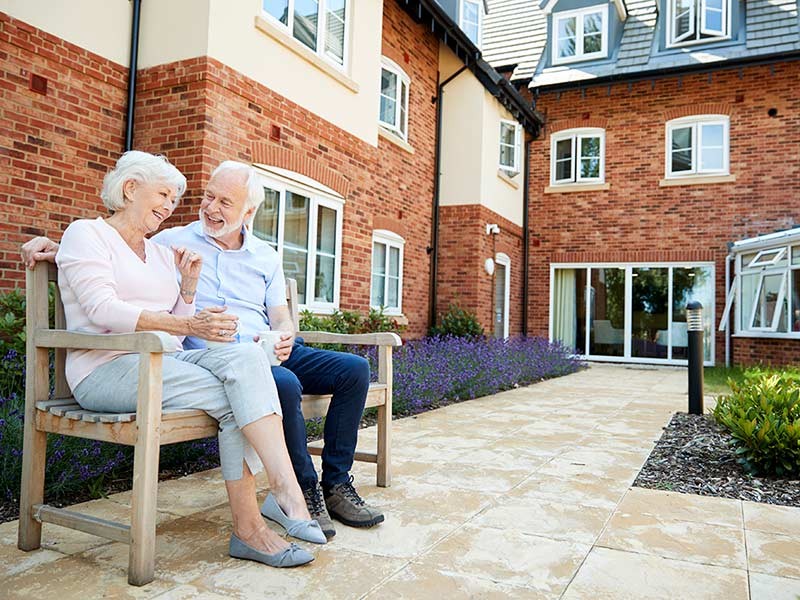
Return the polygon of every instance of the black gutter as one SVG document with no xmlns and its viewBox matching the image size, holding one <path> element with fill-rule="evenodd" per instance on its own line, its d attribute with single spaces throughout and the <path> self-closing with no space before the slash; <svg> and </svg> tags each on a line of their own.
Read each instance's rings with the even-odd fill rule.
<svg viewBox="0 0 800 600">
<path fill-rule="evenodd" d="M 531 106 L 512 84 L 511 84 L 482 58 L 481 52 L 435 0 L 397 0 L 398 3 L 415 22 L 424 24 L 430 28 L 431 32 L 435 35 L 456 54 L 490 93 L 512 114 L 528 133 L 537 138 L 543 122 L 535 115 Z"/>
<path fill-rule="evenodd" d="M 522 316 L 522 333 L 523 337 L 528 337 L 528 311 L 529 289 L 529 248 L 530 242 L 529 219 L 529 180 L 530 158 L 530 149 L 532 140 L 528 140 L 524 142 L 525 153 L 523 167 L 524 168 L 523 181 L 523 267 Z"/>
<path fill-rule="evenodd" d="M 127 100 L 126 117 L 126 124 L 124 148 L 125 152 L 131 150 L 133 145 L 133 132 L 137 77 L 137 69 L 139 38 L 141 4 L 141 0 L 133 0 L 133 12 L 131 38 Z"/>
<path fill-rule="evenodd" d="M 439 84 L 436 99 L 437 106 L 435 144 L 434 187 L 433 196 L 431 254 L 431 272 L 429 286 L 429 328 L 436 326 L 437 308 L 438 247 L 439 243 L 439 218 L 440 196 L 440 176 L 442 119 L 443 91 L 445 86 L 467 69 L 466 64 Z"/>
<path fill-rule="evenodd" d="M 800 59 L 800 51 L 789 51 L 783 53 L 764 56 L 753 56 L 710 63 L 695 64 L 631 73 L 617 73 L 597 78 L 553 84 L 544 86 L 534 86 L 531 79 L 527 80 L 531 89 L 549 93 L 617 83 L 624 83 L 678 76 L 686 74 L 699 74 L 724 70 L 736 69 L 748 66 L 757 66 L 791 61 Z M 526 80 L 518 80 L 522 83 Z"/>
</svg>

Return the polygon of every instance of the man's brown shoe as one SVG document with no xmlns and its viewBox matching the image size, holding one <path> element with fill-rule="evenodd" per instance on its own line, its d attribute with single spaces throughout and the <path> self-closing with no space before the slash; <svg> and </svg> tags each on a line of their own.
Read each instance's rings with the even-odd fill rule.
<svg viewBox="0 0 800 600">
<path fill-rule="evenodd" d="M 353 476 L 348 481 L 334 485 L 324 493 L 326 505 L 331 516 L 349 526 L 356 527 L 371 527 L 384 521 L 384 516 L 381 511 L 366 504 L 356 491 L 353 485 Z"/>
<path fill-rule="evenodd" d="M 335 536 L 336 532 L 333 523 L 326 507 L 321 487 L 318 482 L 314 487 L 302 490 L 311 519 L 315 519 L 319 524 L 325 536 L 329 540 Z"/>
</svg>

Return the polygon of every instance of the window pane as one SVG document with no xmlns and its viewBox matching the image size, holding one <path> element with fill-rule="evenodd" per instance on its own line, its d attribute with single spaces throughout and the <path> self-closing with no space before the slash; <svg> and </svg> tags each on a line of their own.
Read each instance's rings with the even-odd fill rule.
<svg viewBox="0 0 800 600">
<path fill-rule="evenodd" d="M 328 0 L 326 4 L 326 27 L 325 50 L 328 55 L 336 59 L 339 63 L 343 63 L 345 36 L 345 26 L 346 0 Z"/>
<path fill-rule="evenodd" d="M 373 245 L 373 253 L 372 270 L 373 274 L 385 275 L 386 259 L 386 245 L 381 243 L 375 242 Z"/>
<path fill-rule="evenodd" d="M 479 11 L 480 9 L 478 3 L 469 1 L 464 1 L 462 5 L 461 28 L 467 35 L 471 41 L 477 45 L 479 41 L 479 26 L 480 20 Z"/>
<path fill-rule="evenodd" d="M 392 277 L 388 278 L 388 292 L 386 302 L 386 306 L 389 308 L 399 308 L 399 279 Z"/>
<path fill-rule="evenodd" d="M 399 248 L 395 247 L 389 247 L 389 269 L 388 274 L 393 277 L 399 277 L 399 267 L 400 259 L 399 261 L 400 252 Z"/>
<path fill-rule="evenodd" d="M 792 247 L 792 257 L 791 261 L 793 265 L 795 265 L 800 264 L 800 246 L 796 246 Z"/>
<path fill-rule="evenodd" d="M 757 327 L 767 328 L 771 327 L 777 304 L 778 295 L 783 278 L 783 272 L 776 274 L 771 274 L 763 276 L 763 282 L 757 298 L 757 306 L 753 323 L 753 327 Z"/>
<path fill-rule="evenodd" d="M 701 130 L 702 144 L 704 148 L 709 147 L 715 147 L 722 148 L 724 143 L 724 126 L 721 124 L 701 124 Z"/>
<path fill-rule="evenodd" d="M 581 159 L 580 178 L 600 178 L 600 159 Z"/>
<path fill-rule="evenodd" d="M 697 0 L 670 0 L 674 2 L 674 27 L 673 38 L 680 38 L 687 35 L 694 29 L 692 19 L 692 13 L 693 5 Z"/>
<path fill-rule="evenodd" d="M 395 120 L 396 114 L 396 104 L 394 100 L 381 96 L 380 117 L 380 121 L 391 126 L 396 126 Z"/>
<path fill-rule="evenodd" d="M 599 158 L 600 154 L 600 137 L 589 137 L 587 138 L 581 138 L 580 143 L 580 153 L 582 158 L 594 157 Z"/>
<path fill-rule="evenodd" d="M 298 291 L 298 301 L 301 305 L 306 303 L 306 292 L 307 254 L 306 250 L 294 249 L 285 244 L 283 258 L 283 267 L 286 278 L 293 278 L 297 281 Z"/>
<path fill-rule="evenodd" d="M 672 140 L 672 149 L 674 150 L 691 149 L 692 145 L 692 127 L 684 127 L 682 128 L 675 128 L 671 130 Z"/>
<path fill-rule="evenodd" d="M 501 145 L 500 150 L 500 165 L 511 168 L 516 168 L 515 161 L 515 155 L 514 148 L 506 145 Z"/>
<path fill-rule="evenodd" d="M 723 154 L 721 149 L 713 148 L 705 148 L 701 151 L 700 158 L 701 158 L 700 167 L 700 171 L 723 170 L 724 166 Z"/>
<path fill-rule="evenodd" d="M 595 33 L 601 33 L 602 19 L 602 13 L 592 13 L 590 14 L 584 15 L 583 19 L 584 31 L 584 35 Z"/>
<path fill-rule="evenodd" d="M 263 0 L 262 5 L 264 11 L 271 15 L 285 25 L 288 25 L 288 8 L 289 0 Z"/>
<path fill-rule="evenodd" d="M 569 180 L 572 178 L 572 140 L 570 139 L 556 141 L 556 181 Z"/>
<path fill-rule="evenodd" d="M 704 11 L 705 29 L 711 32 L 723 32 L 723 0 L 706 0 L 703 3 Z"/>
<path fill-rule="evenodd" d="M 672 151 L 671 172 L 692 171 L 692 141 L 693 131 L 691 127 L 683 127 L 681 128 L 675 128 L 671 130 L 672 142 Z"/>
<path fill-rule="evenodd" d="M 558 20 L 558 53 L 559 57 L 563 57 L 574 56 L 576 52 L 575 35 L 576 37 L 576 17 L 571 17 Z"/>
<path fill-rule="evenodd" d="M 318 13 L 319 9 L 317 0 L 295 0 L 294 13 L 294 21 L 293 34 L 295 38 L 313 50 L 316 50 L 318 21 Z"/>
<path fill-rule="evenodd" d="M 668 275 L 669 269 L 665 267 L 657 268 L 632 268 L 632 303 L 631 356 L 653 358 L 667 358 L 667 345 L 660 343 L 663 338 L 658 332 L 667 330 L 668 324 L 668 298 L 669 282 Z"/>
<path fill-rule="evenodd" d="M 401 80 L 400 85 L 401 89 L 400 96 L 400 112 L 398 125 L 404 137 L 406 133 L 407 113 L 408 87 L 405 82 Z"/>
<path fill-rule="evenodd" d="M 624 356 L 625 298 L 625 270 L 617 268 L 592 268 L 589 294 L 590 320 L 590 351 L 591 355 L 616 356 Z"/>
<path fill-rule="evenodd" d="M 790 290 L 792 307 L 791 331 L 800 332 L 800 271 L 794 269 L 791 273 L 791 292 Z"/>
<path fill-rule="evenodd" d="M 569 348 L 574 348 L 577 353 L 585 354 L 585 331 L 586 269 L 556 269 L 554 274 L 553 317 L 553 338 Z"/>
<path fill-rule="evenodd" d="M 740 284 L 741 288 L 740 292 L 741 296 L 740 319 L 740 329 L 745 330 L 750 328 L 749 322 L 755 298 L 756 290 L 760 276 L 756 273 L 752 274 L 743 274 L 740 279 Z"/>
<path fill-rule="evenodd" d="M 602 36 L 599 34 L 594 34 L 596 35 L 585 36 L 583 40 L 583 52 L 586 54 L 600 52 L 602 51 Z"/>
<path fill-rule="evenodd" d="M 321 206 L 318 208 L 317 231 L 317 251 L 328 254 L 335 255 L 336 239 L 336 211 L 327 207 Z"/>
<path fill-rule="evenodd" d="M 280 192 L 264 187 L 264 200 L 257 211 L 253 221 L 253 232 L 255 236 L 270 243 L 273 247 L 277 249 L 277 244 L 279 213 L 279 206 Z"/>
<path fill-rule="evenodd" d="M 672 321 L 670 325 L 672 332 L 672 359 L 688 359 L 688 334 L 686 314 L 686 306 L 691 301 L 698 301 L 703 305 L 704 349 L 704 360 L 710 361 L 713 326 L 711 308 L 714 296 L 714 284 L 710 267 L 695 267 L 691 268 L 673 267 L 673 306 Z M 660 338 L 659 343 L 667 344 L 667 331 L 659 332 Z"/>
<path fill-rule="evenodd" d="M 378 275 L 372 275 L 372 282 L 371 306 L 385 306 L 384 297 L 384 293 L 385 277 Z"/>
<path fill-rule="evenodd" d="M 315 301 L 332 303 L 334 298 L 335 259 L 333 257 L 317 255 L 316 260 L 315 287 L 314 295 Z"/>
<path fill-rule="evenodd" d="M 395 127 L 396 125 L 397 75 L 383 68 L 381 80 L 380 121 Z"/>
<path fill-rule="evenodd" d="M 500 139 L 501 143 L 506 144 L 513 146 L 515 145 L 515 127 L 509 124 L 505 123 L 501 123 L 500 128 Z"/>
</svg>

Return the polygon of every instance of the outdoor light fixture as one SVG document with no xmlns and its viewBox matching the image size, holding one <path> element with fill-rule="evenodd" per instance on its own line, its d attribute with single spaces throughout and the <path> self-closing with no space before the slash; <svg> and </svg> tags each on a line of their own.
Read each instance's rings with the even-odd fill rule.
<svg viewBox="0 0 800 600">
<path fill-rule="evenodd" d="M 495 261 L 491 258 L 487 258 L 485 261 L 484 266 L 485 270 L 489 276 L 493 275 L 495 268 Z"/>
<path fill-rule="evenodd" d="M 493 234 L 499 234 L 500 230 L 499 225 L 495 224 L 491 224 L 487 223 L 485 227 L 487 236 L 488 235 Z"/>
</svg>

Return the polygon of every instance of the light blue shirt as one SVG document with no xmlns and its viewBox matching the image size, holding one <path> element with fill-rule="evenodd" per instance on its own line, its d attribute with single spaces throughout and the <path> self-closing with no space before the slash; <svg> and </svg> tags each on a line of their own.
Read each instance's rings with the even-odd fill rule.
<svg viewBox="0 0 800 600">
<path fill-rule="evenodd" d="M 213 238 L 205 235 L 200 222 L 196 221 L 190 225 L 170 228 L 159 233 L 152 239 L 162 245 L 188 248 L 201 255 L 204 263 L 198 284 L 195 301 L 198 310 L 213 306 L 228 306 L 228 312 L 239 317 L 239 337 L 241 341 L 249 341 L 260 332 L 269 329 L 267 307 L 287 305 L 285 280 L 279 255 L 270 245 L 254 236 L 251 232 L 243 227 L 244 239 L 241 249 L 235 250 L 226 250 L 220 247 Z M 185 337 L 184 349 L 206 348 L 205 340 L 193 337 Z"/>
</svg>

